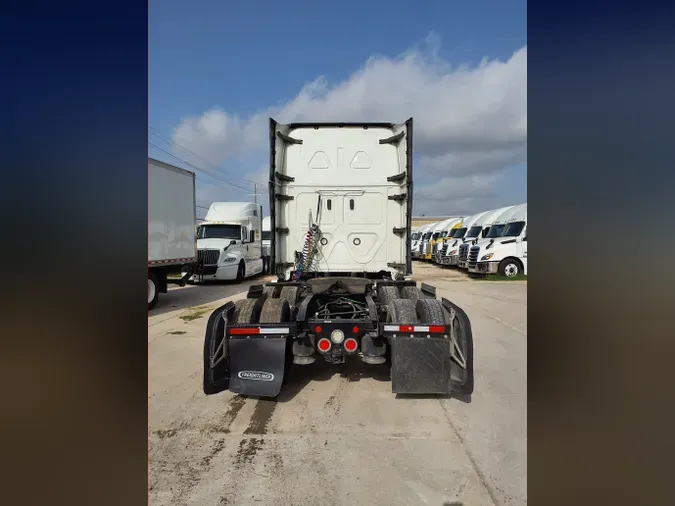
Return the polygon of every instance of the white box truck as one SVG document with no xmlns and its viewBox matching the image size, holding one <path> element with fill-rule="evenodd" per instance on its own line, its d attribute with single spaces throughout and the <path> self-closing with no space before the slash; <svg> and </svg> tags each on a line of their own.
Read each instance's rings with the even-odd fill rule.
<svg viewBox="0 0 675 506">
<path fill-rule="evenodd" d="M 149 186 L 148 201 L 148 309 L 152 309 L 156 304 L 160 293 L 167 293 L 168 274 L 185 273 L 176 282 L 184 286 L 187 277 L 194 271 L 197 261 L 197 249 L 195 237 L 196 211 L 195 186 L 195 174 L 185 170 L 148 157 Z"/>
<path fill-rule="evenodd" d="M 240 282 L 247 278 L 260 274 L 263 270 L 261 220 L 262 222 L 262 205 L 248 202 L 213 202 L 209 208 L 204 220 L 199 226 L 197 232 L 197 243 L 199 259 L 198 271 L 190 278 L 194 282 L 233 280 Z"/>
<path fill-rule="evenodd" d="M 483 240 L 478 242 L 470 248 L 468 269 L 470 274 L 497 274 L 507 277 L 512 277 L 522 274 L 527 275 L 527 204 L 522 204 L 509 211 L 509 216 L 502 217 L 499 224 L 494 225 L 494 234 Z"/>
<path fill-rule="evenodd" d="M 357 359 L 367 364 L 391 364 L 392 392 L 400 394 L 470 394 L 473 390 L 473 347 L 470 321 L 463 310 L 447 299 L 437 300 L 435 287 L 405 279 L 412 272 L 411 249 L 412 187 L 412 119 L 402 124 L 384 123 L 304 123 L 280 124 L 270 118 L 270 171 L 271 265 L 277 281 L 250 287 L 246 298 L 227 303 L 213 312 L 207 324 L 204 348 L 204 392 L 209 395 L 225 390 L 244 395 L 274 397 L 278 395 L 288 368 L 310 364 L 318 359 L 334 365 Z"/>
</svg>

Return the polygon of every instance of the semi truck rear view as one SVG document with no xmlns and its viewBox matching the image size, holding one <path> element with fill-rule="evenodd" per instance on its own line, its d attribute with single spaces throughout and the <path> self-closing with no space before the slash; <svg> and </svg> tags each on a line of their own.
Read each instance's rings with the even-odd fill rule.
<svg viewBox="0 0 675 506">
<path fill-rule="evenodd" d="M 473 346 L 470 322 L 463 310 L 448 300 L 435 298 L 435 287 L 405 279 L 412 273 L 411 250 L 411 228 L 413 183 L 412 118 L 404 123 L 302 123 L 280 124 L 270 118 L 270 269 L 276 281 L 250 287 L 246 298 L 225 304 L 212 313 L 207 324 L 204 349 L 204 393 L 213 394 L 227 389 L 238 394 L 265 397 L 278 396 L 288 367 L 300 367 L 320 360 L 333 365 L 356 359 L 372 365 L 388 362 L 391 367 L 392 392 L 400 394 L 471 394 L 473 390 Z"/>
</svg>

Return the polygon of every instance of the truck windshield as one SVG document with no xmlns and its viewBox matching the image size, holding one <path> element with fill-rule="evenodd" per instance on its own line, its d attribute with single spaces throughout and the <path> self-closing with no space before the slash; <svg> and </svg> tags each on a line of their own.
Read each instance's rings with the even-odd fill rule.
<svg viewBox="0 0 675 506">
<path fill-rule="evenodd" d="M 523 220 L 518 222 L 514 222 L 507 224 L 503 232 L 502 237 L 518 237 L 521 233 L 524 228 L 526 223 Z"/>
<path fill-rule="evenodd" d="M 432 240 L 436 240 L 439 237 L 440 233 L 441 232 L 434 232 L 432 236 Z"/>
<path fill-rule="evenodd" d="M 203 225 L 199 227 L 197 238 L 202 239 L 216 238 L 219 239 L 232 239 L 241 240 L 241 226 L 237 225 L 214 224 L 212 225 Z"/>
<path fill-rule="evenodd" d="M 262 240 L 271 240 L 271 232 L 269 231 L 263 231 L 262 234 Z"/>
<path fill-rule="evenodd" d="M 440 238 L 445 238 L 448 234 L 448 232 L 447 231 L 443 231 L 442 233 L 441 231 Z"/>
<path fill-rule="evenodd" d="M 477 238 L 480 233 L 482 229 L 482 226 L 473 226 L 469 231 L 467 235 L 467 238 Z"/>
<path fill-rule="evenodd" d="M 498 225 L 493 225 L 490 229 L 489 233 L 487 234 L 486 238 L 493 238 L 500 237 L 502 234 L 506 226 L 505 224 L 496 224 Z"/>
<path fill-rule="evenodd" d="M 452 238 L 459 239 L 463 238 L 467 231 L 467 227 L 463 227 L 456 230 Z"/>
</svg>

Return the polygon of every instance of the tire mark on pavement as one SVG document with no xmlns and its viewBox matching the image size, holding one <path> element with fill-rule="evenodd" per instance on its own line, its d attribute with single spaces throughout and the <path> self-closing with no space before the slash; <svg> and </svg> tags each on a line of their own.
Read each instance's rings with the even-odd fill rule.
<svg viewBox="0 0 675 506">
<path fill-rule="evenodd" d="M 442 399 L 439 399 L 443 412 L 448 423 L 460 442 L 472 466 L 477 474 L 480 481 L 487 491 L 494 505 L 495 506 L 502 506 L 497 496 L 495 489 L 491 486 L 486 477 L 478 465 L 477 461 L 460 432 L 455 426 L 452 421 L 452 419 Z"/>
</svg>

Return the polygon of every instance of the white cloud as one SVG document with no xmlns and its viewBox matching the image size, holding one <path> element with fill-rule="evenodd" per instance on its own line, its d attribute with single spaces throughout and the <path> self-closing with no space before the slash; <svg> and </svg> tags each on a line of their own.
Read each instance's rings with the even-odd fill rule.
<svg viewBox="0 0 675 506">
<path fill-rule="evenodd" d="M 282 122 L 299 121 L 402 121 L 412 116 L 415 122 L 414 140 L 415 152 L 415 199 L 417 212 L 445 213 L 444 207 L 450 194 L 440 194 L 442 187 L 453 193 L 453 188 L 461 188 L 461 198 L 479 205 L 488 190 L 497 194 L 498 174 L 507 167 L 526 162 L 527 124 L 527 47 L 520 48 L 506 61 L 485 59 L 476 66 L 452 66 L 438 56 L 438 41 L 432 37 L 422 46 L 416 47 L 396 58 L 371 57 L 362 68 L 343 81 L 332 85 L 322 76 L 305 85 L 293 100 L 285 104 L 270 107 L 248 117 L 239 117 L 215 107 L 198 117 L 185 118 L 173 133 L 174 141 L 218 165 L 233 156 L 248 155 L 259 156 L 259 167 L 266 163 L 268 120 L 270 116 Z M 250 178 L 264 182 L 266 173 L 263 169 Z"/>
</svg>

